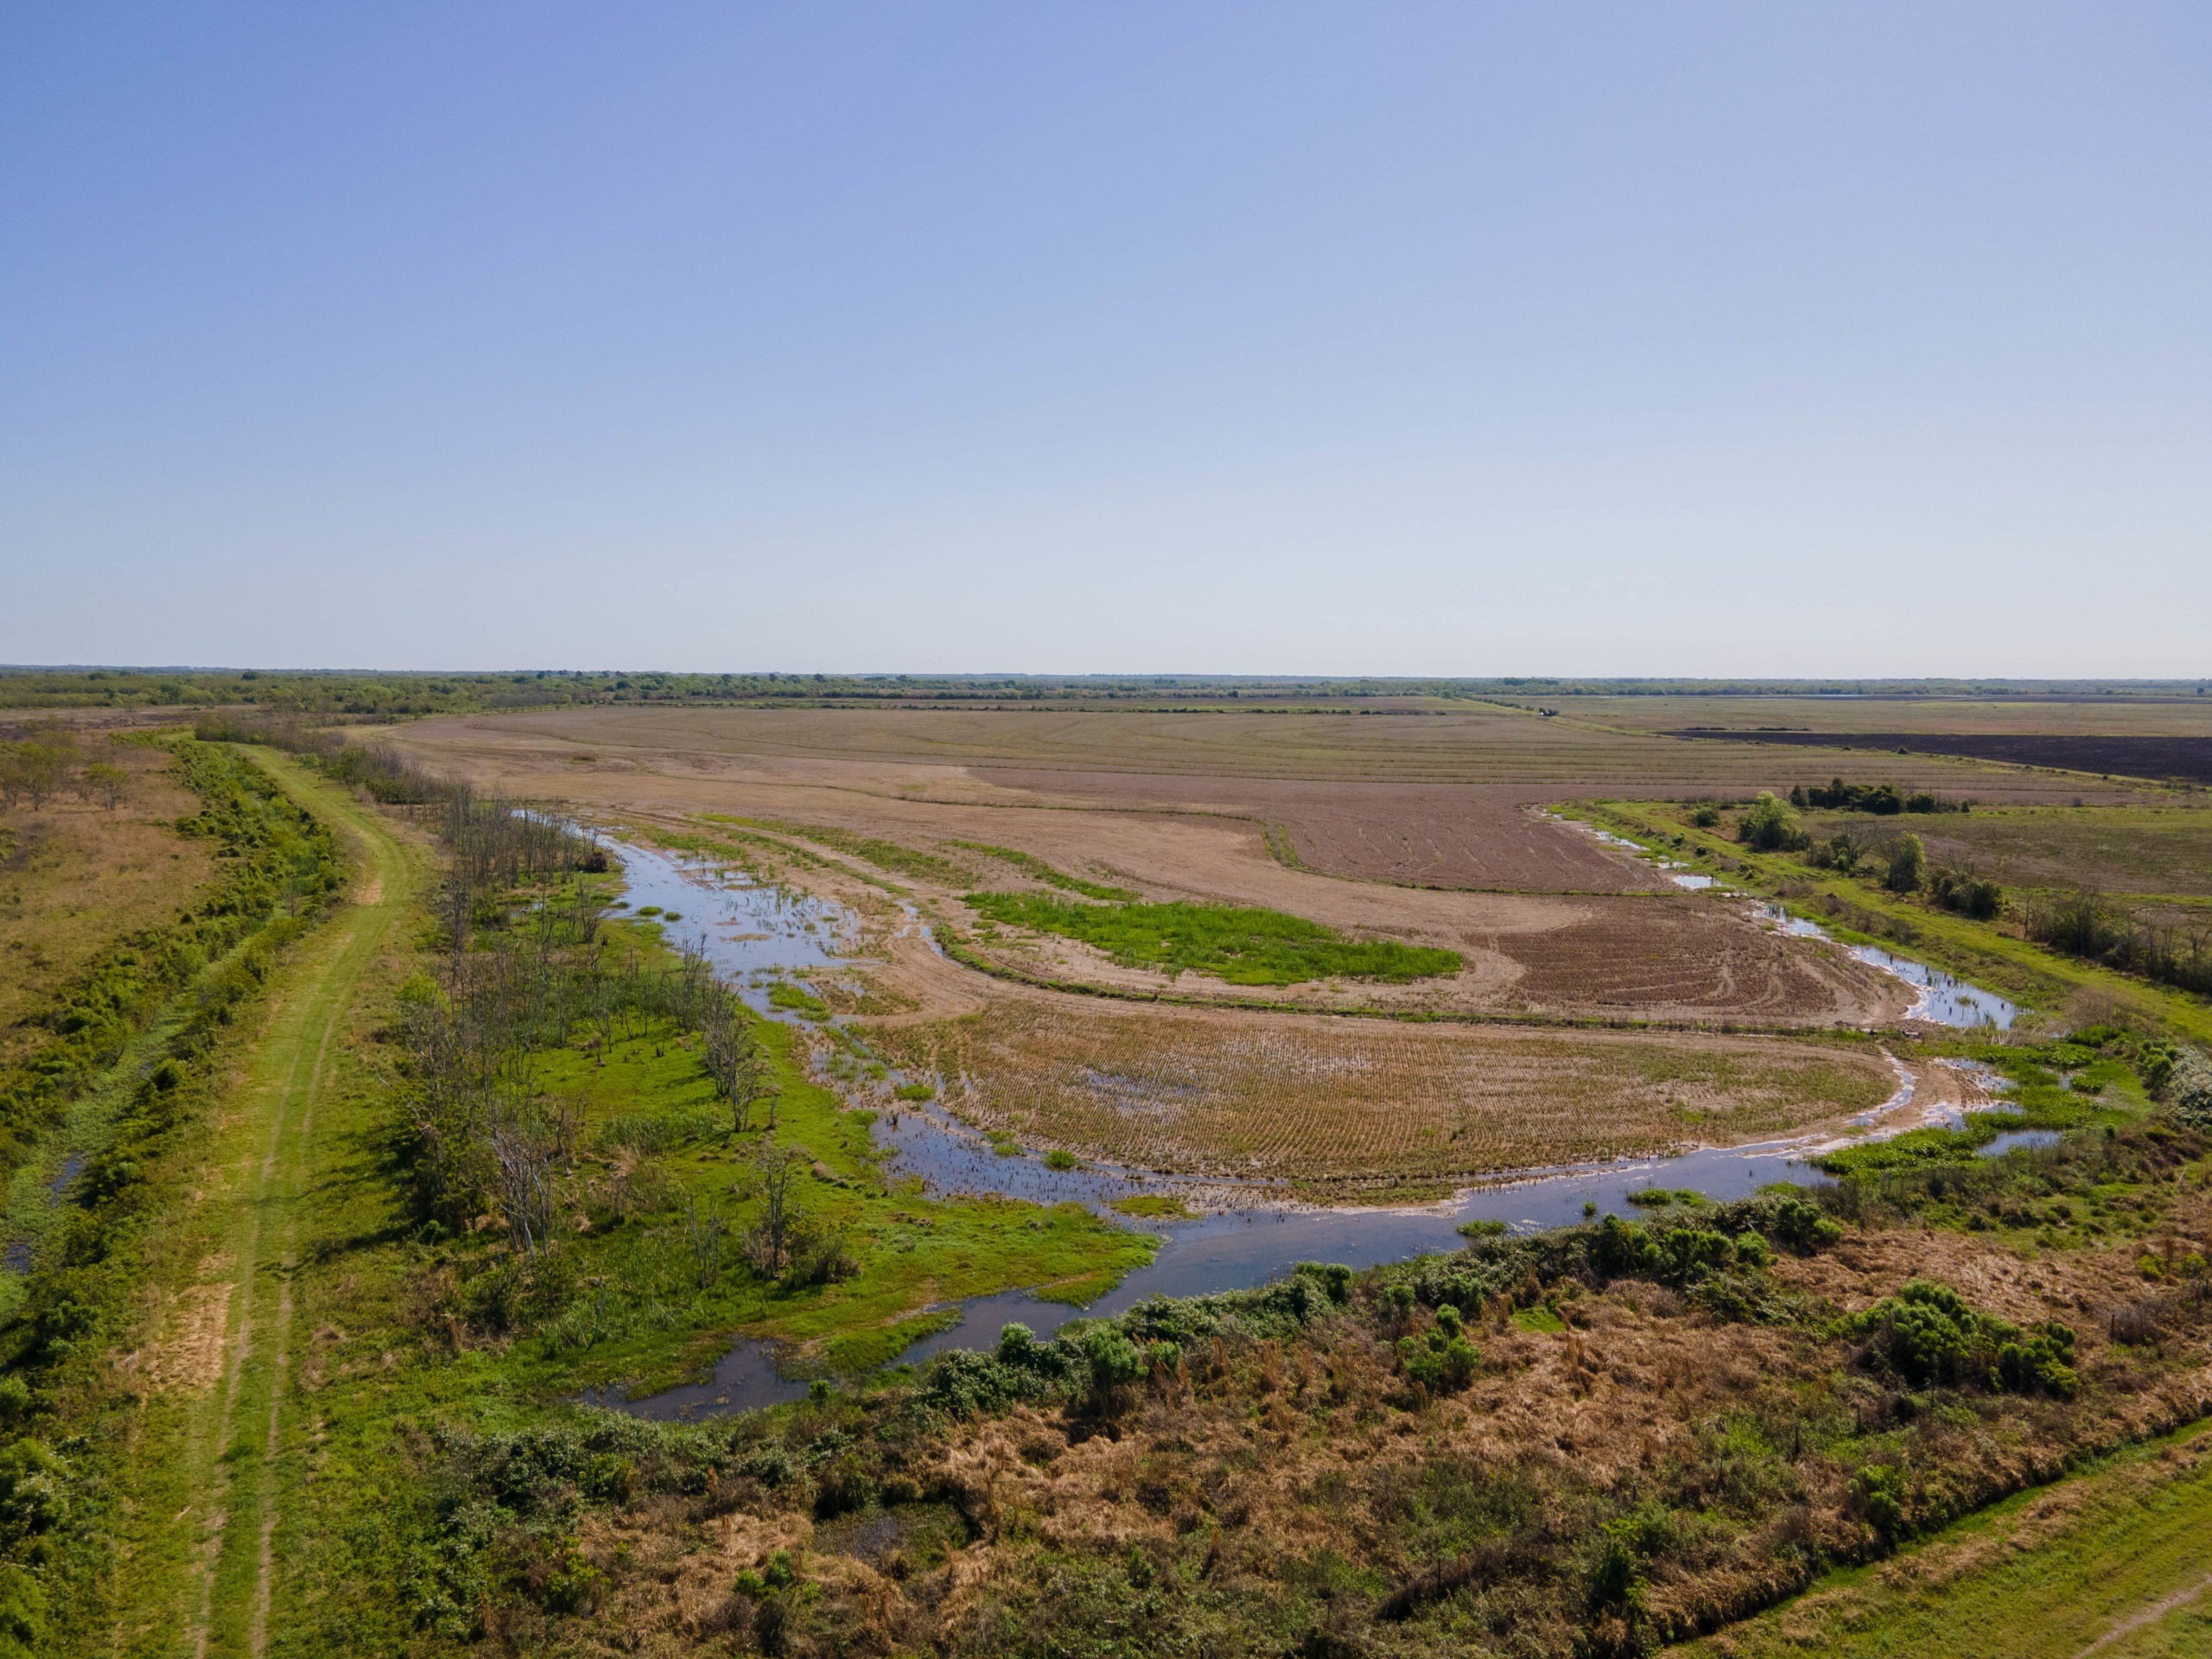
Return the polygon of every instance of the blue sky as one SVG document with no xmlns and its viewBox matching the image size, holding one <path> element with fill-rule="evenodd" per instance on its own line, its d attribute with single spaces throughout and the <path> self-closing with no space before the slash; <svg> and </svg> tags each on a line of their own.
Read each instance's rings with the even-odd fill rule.
<svg viewBox="0 0 2212 1659">
<path fill-rule="evenodd" d="M 308 665 L 1643 674 L 2203 674 L 2212 654 L 2212 9 L 2200 5 L 16 5 L 0 17 L 0 660 Z"/>
</svg>

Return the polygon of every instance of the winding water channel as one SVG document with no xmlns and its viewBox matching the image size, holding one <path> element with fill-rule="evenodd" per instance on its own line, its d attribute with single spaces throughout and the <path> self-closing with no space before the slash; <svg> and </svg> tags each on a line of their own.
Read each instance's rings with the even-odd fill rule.
<svg viewBox="0 0 2212 1659">
<path fill-rule="evenodd" d="M 913 1344 L 899 1359 L 908 1363 L 954 1347 L 988 1348 L 1006 1324 L 1017 1321 L 1044 1335 L 1075 1318 L 1114 1314 L 1153 1294 L 1183 1296 L 1258 1287 L 1305 1261 L 1326 1260 L 1359 1268 L 1459 1247 L 1465 1223 L 1491 1220 L 1517 1232 L 1571 1224 L 1592 1214 L 1635 1213 L 1627 1194 L 1650 1186 L 1691 1190 L 1722 1199 L 1747 1196 L 1768 1182 L 1823 1180 L 1807 1161 L 1815 1143 L 1802 1139 L 1583 1166 L 1523 1172 L 1509 1180 L 1472 1187 L 1439 1205 L 1398 1208 L 1319 1210 L 1282 1205 L 1273 1189 L 1255 1189 L 1253 1205 L 1180 1220 L 1148 1219 L 1142 1224 L 1163 1241 L 1154 1260 L 1097 1301 L 1080 1308 L 1014 1291 L 963 1304 L 960 1323 Z M 768 999 L 774 977 L 850 964 L 861 947 L 858 919 L 837 905 L 726 868 L 618 843 L 632 913 L 658 911 L 672 941 L 697 944 L 752 1007 L 774 1019 L 804 1023 Z M 1203 1187 L 1217 1199 L 1233 1183 L 1194 1182 L 1098 1166 L 1057 1172 L 1033 1156 L 1004 1156 L 936 1106 L 878 1106 L 874 1134 L 893 1175 L 918 1175 L 940 1192 L 995 1193 L 1045 1204 L 1077 1200 L 1103 1213 L 1115 1198 Z M 807 1384 L 779 1375 L 771 1350 L 747 1339 L 733 1347 L 709 1379 L 634 1401 L 606 1400 L 643 1416 L 660 1419 L 740 1410 L 802 1397 Z M 2002 999 L 1884 951 L 1861 956 L 1921 990 L 1911 1017 L 1949 1025 L 2010 1025 L 2016 1010 Z M 1820 933 L 1812 924 L 1771 917 L 1791 932 Z M 1891 1108 L 1910 1097 L 1908 1077 Z"/>
</svg>

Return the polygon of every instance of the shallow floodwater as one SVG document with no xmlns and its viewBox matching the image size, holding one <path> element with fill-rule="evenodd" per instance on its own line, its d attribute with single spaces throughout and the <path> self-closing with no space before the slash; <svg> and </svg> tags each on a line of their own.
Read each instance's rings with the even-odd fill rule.
<svg viewBox="0 0 2212 1659">
<path fill-rule="evenodd" d="M 656 916 L 671 944 L 699 944 L 715 969 L 757 1010 L 766 1011 L 766 991 L 746 982 L 751 975 L 836 966 L 849 958 L 858 935 L 857 919 L 843 907 L 788 887 L 760 883 L 709 861 L 680 861 L 659 851 L 625 843 L 609 849 L 623 867 L 630 914 L 651 906 L 677 917 Z"/>
<path fill-rule="evenodd" d="M 2018 1148 L 2046 1147 L 2056 1144 L 2063 1138 L 2062 1131 L 2031 1128 L 2004 1131 L 1977 1149 L 1977 1156 L 1993 1158 Z"/>
<path fill-rule="evenodd" d="M 1153 1262 L 1095 1302 L 1077 1307 L 1014 1290 L 960 1304 L 961 1323 L 910 1344 L 893 1363 L 915 1363 L 951 1349 L 988 1350 L 1007 1324 L 1020 1323 L 1043 1337 L 1076 1319 L 1112 1316 L 1153 1295 L 1179 1297 L 1258 1287 L 1310 1260 L 1338 1262 L 1357 1269 L 1461 1248 L 1464 1222 L 1497 1221 L 1516 1233 L 1579 1223 L 1589 1214 L 1694 1215 L 1694 1209 L 1640 1210 L 1628 1202 L 1628 1192 L 1651 1187 L 1695 1191 L 1721 1200 L 1748 1197 L 1770 1182 L 1820 1183 L 1826 1179 L 1805 1162 L 1802 1143 L 1775 1144 L 1730 1150 L 1700 1149 L 1680 1155 L 1535 1173 L 1529 1179 L 1470 1190 L 1446 1204 L 1418 1209 L 1305 1211 L 1265 1209 L 1209 1215 L 1189 1221 L 1143 1224 L 1165 1241 Z M 744 1410 L 803 1396 L 806 1385 L 778 1376 L 769 1345 L 747 1339 L 730 1351 L 710 1383 L 689 1385 L 630 1402 L 607 1397 L 598 1402 L 657 1419 Z"/>
<path fill-rule="evenodd" d="M 1917 997 L 1907 1017 L 1955 1027 L 2009 1029 L 2019 1015 L 2018 1007 L 1999 995 L 1876 945 L 1847 946 L 1853 956 L 1913 985 Z M 1770 904 L 1761 906 L 1761 914 L 1780 931 L 1796 937 L 1834 940 L 1818 923 L 1789 914 L 1782 906 Z"/>
<path fill-rule="evenodd" d="M 1918 995 L 1907 1017 L 1955 1027 L 2009 1029 L 2019 1014 L 2017 1005 L 1994 993 L 1875 945 L 1850 946 L 1853 956 L 1908 982 L 1917 988 Z"/>
<path fill-rule="evenodd" d="M 960 1323 L 912 1344 L 894 1363 L 915 1363 L 954 1348 L 989 1349 L 1009 1322 L 1046 1336 L 1076 1318 L 1113 1315 L 1153 1295 L 1185 1296 L 1256 1287 L 1311 1260 L 1341 1263 L 1357 1269 L 1461 1247 L 1463 1223 L 1491 1220 L 1517 1233 L 1563 1225 L 1605 1213 L 1665 1216 L 1678 1210 L 1638 1211 L 1626 1195 L 1647 1187 L 1694 1191 L 1720 1200 L 1745 1197 L 1771 1181 L 1815 1184 L 1826 1179 L 1807 1162 L 1808 1142 L 1791 1141 L 1549 1170 L 1463 1192 L 1448 1202 L 1425 1207 L 1302 1211 L 1264 1204 L 1183 1220 L 1135 1223 L 1163 1239 L 1154 1260 L 1094 1303 L 1078 1307 L 1014 1290 L 962 1304 Z M 681 912 L 672 938 L 702 938 L 709 959 L 726 975 L 801 971 L 848 962 L 858 930 L 849 912 L 821 900 L 720 875 L 715 868 L 623 844 L 614 849 L 625 867 L 631 904 Z M 879 1104 L 874 1138 L 893 1154 L 890 1173 L 919 1175 L 940 1194 L 997 1194 L 1039 1203 L 1079 1202 L 1104 1214 L 1116 1198 L 1204 1189 L 1217 1201 L 1229 1182 L 1198 1182 L 1100 1166 L 1055 1172 L 1029 1155 L 1002 1156 L 933 1103 Z M 731 1348 L 710 1379 L 631 1402 L 601 1395 L 595 1402 L 657 1420 L 735 1412 L 803 1397 L 807 1384 L 779 1375 L 772 1346 L 747 1338 Z M 751 987 L 747 1000 L 775 1017 L 791 1019 Z"/>
</svg>

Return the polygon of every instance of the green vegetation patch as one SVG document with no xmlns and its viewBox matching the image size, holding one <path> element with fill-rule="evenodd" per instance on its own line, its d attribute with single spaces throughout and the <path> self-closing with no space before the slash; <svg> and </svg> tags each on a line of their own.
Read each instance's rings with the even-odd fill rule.
<svg viewBox="0 0 2212 1659">
<path fill-rule="evenodd" d="M 970 893 L 964 902 L 989 921 L 1073 938 L 1099 950 L 1119 966 L 1159 969 L 1173 975 L 1192 970 L 1242 985 L 1286 985 L 1332 976 L 1402 982 L 1455 974 L 1462 965 L 1459 953 L 1445 949 L 1351 939 L 1321 924 L 1269 909 L 1189 903 L 1090 905 L 1033 893 Z"/>
<path fill-rule="evenodd" d="M 800 1014 L 807 1018 L 821 1020 L 829 1018 L 831 1011 L 826 1001 L 801 986 L 786 982 L 778 982 L 768 988 L 768 1000 L 772 1007 Z"/>
<path fill-rule="evenodd" d="M 1161 1194 L 1135 1194 L 1113 1200 L 1109 1206 L 1117 1212 L 1135 1218 L 1179 1219 L 1192 1218 L 1196 1214 L 1180 1198 Z"/>
</svg>

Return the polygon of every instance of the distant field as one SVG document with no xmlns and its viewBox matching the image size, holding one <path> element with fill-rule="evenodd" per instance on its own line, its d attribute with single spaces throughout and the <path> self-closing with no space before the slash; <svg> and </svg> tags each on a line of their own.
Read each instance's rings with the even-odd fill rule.
<svg viewBox="0 0 2212 1659">
<path fill-rule="evenodd" d="M 1805 815 L 1808 831 L 1822 837 L 1847 830 L 1863 836 L 1917 832 L 1936 862 L 1971 863 L 1982 873 L 2009 885 L 2082 885 L 2115 893 L 2212 897 L 2212 809 L 2177 806 L 2160 808 L 2018 808 L 1990 812 L 1873 819 L 1860 814 L 1820 812 Z"/>
<path fill-rule="evenodd" d="M 2067 734 L 1935 734 L 1894 732 L 1731 732 L 1725 734 L 1726 741 L 1825 748 L 1839 745 L 1880 753 L 1907 752 L 1966 756 L 2024 766 L 2060 768 L 2089 773 L 2212 783 L 2212 736 Z M 1724 734 L 1678 734 L 1722 741 Z"/>
<path fill-rule="evenodd" d="M 1764 728 L 1828 733 L 1866 732 L 2212 736 L 2212 696 L 2182 695 L 2160 697 L 1969 699 L 1966 698 L 1844 696 L 1580 696 L 1548 699 L 1567 717 L 1591 720 L 1624 729 L 1662 734 L 1697 727 L 1745 731 Z"/>
<path fill-rule="evenodd" d="M 124 768 L 134 779 L 129 798 L 113 812 L 72 796 L 54 799 L 35 814 L 25 804 L 0 814 L 0 1057 L 7 1052 L 14 1023 L 110 939 L 170 918 L 208 876 L 213 864 L 207 843 L 178 837 L 165 822 L 198 810 L 198 800 L 163 775 L 172 758 L 164 751 L 102 745 L 86 749 L 90 759 Z"/>
<path fill-rule="evenodd" d="M 1872 1050 L 1762 1039 L 1391 1025 L 1321 1019 L 1006 1000 L 970 1018 L 928 1023 L 877 1022 L 866 1027 L 871 1040 L 909 1070 L 943 1076 L 948 1103 L 984 1127 L 1143 1167 L 1342 1184 L 1439 1180 L 1495 1171 L 1641 1154 L 1688 1141 L 1732 1142 L 1786 1133 L 1878 1105 L 1896 1087 L 1890 1068 Z"/>
<path fill-rule="evenodd" d="M 1840 1572 L 1793 1602 L 1675 1652 L 1700 1659 L 2179 1659 L 2212 1652 L 2212 1434 L 2201 1424 L 2164 1442 L 2118 1457 L 2096 1471 L 1995 1505 L 1878 1567 Z"/>
<path fill-rule="evenodd" d="M 1749 746 L 1723 746 L 1492 707 L 1451 703 L 1421 711 L 1122 712 L 1095 710 L 810 709 L 597 708 L 438 719 L 406 730 L 411 742 L 516 751 L 546 746 L 577 746 L 625 756 L 756 757 L 1207 779 L 1508 785 L 1541 792 L 1645 785 L 1655 792 L 1758 786 L 1796 774 L 1803 763 Z M 1969 763 L 1926 756 L 1912 763 L 1928 779 L 1961 777 L 1974 770 Z"/>
<path fill-rule="evenodd" d="M 889 709 L 597 709 L 435 719 L 395 729 L 395 740 L 430 763 L 504 790 L 689 836 L 768 835 L 794 850 L 765 854 L 791 880 L 875 914 L 855 986 L 837 994 L 889 1055 L 946 1078 L 954 1104 L 1023 1141 L 1140 1164 L 1353 1187 L 1451 1179 L 1535 1164 L 1766 1136 L 1831 1121 L 1885 1099 L 1895 1080 L 1871 1049 L 1700 1030 L 1593 1032 L 1401 1022 L 1128 1001 L 1159 995 L 1436 1014 L 1786 1027 L 1888 1025 L 1909 1002 L 1901 985 L 1829 948 L 1758 927 L 1744 901 L 1675 890 L 1659 871 L 1539 809 L 1573 799 L 1733 797 L 1836 774 L 1979 798 L 1985 811 L 1911 821 L 1946 858 L 1945 836 L 1985 837 L 1980 855 L 2081 860 L 2092 848 L 2074 816 L 2012 809 L 2082 797 L 2108 802 L 2113 823 L 2153 829 L 2095 853 L 2116 879 L 2136 865 L 2180 888 L 2197 820 L 2151 805 L 2176 798 L 1941 756 L 1879 756 L 1677 739 L 1592 723 L 1585 699 L 1558 717 L 1459 703 L 1386 713 Z M 1459 952 L 1459 973 L 1397 982 L 1342 978 L 1240 987 L 1071 938 L 1007 911 L 994 928 L 961 901 L 979 887 L 1033 895 L 1126 891 L 1148 904 L 1255 907 L 1325 925 L 1346 938 Z M 884 882 L 961 936 L 959 962 L 936 954 L 883 899 Z"/>
</svg>

